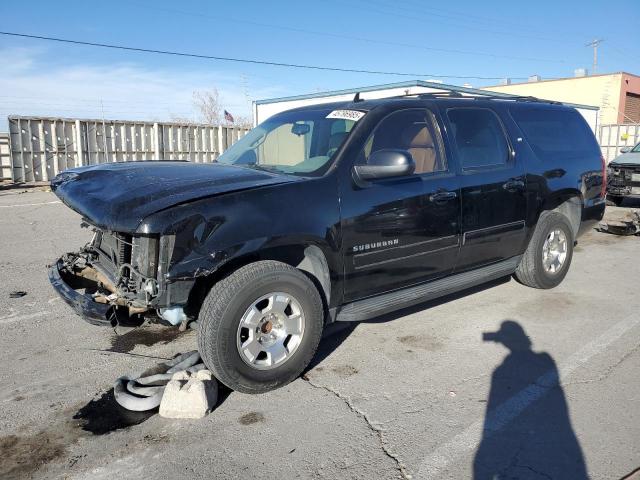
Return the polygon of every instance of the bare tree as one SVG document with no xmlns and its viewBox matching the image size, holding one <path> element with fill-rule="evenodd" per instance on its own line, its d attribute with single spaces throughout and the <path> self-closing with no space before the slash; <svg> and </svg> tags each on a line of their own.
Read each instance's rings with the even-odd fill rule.
<svg viewBox="0 0 640 480">
<path fill-rule="evenodd" d="M 170 113 L 169 117 L 171 122 L 174 123 L 186 125 L 189 125 L 197 123 L 194 119 Z"/>
<path fill-rule="evenodd" d="M 197 123 L 198 121 L 209 125 L 224 125 L 250 129 L 253 125 L 251 117 L 247 116 L 241 116 L 235 117 L 235 122 L 230 122 L 225 119 L 224 111 L 217 88 L 214 87 L 209 90 L 201 90 L 194 91 L 192 96 L 194 107 L 197 113 L 197 119 L 190 119 L 174 115 L 171 116 L 172 120 L 179 123 Z"/>
<path fill-rule="evenodd" d="M 253 122 L 251 117 L 247 116 L 237 116 L 239 117 L 235 117 L 235 121 L 233 124 L 234 126 L 246 129 L 251 129 L 253 126 Z"/>
<path fill-rule="evenodd" d="M 213 125 L 220 125 L 222 118 L 221 112 L 222 108 L 220 104 L 218 89 L 212 88 L 211 90 L 205 91 L 193 91 L 193 99 L 194 105 L 199 111 L 201 117 L 204 122 L 205 123 Z"/>
</svg>

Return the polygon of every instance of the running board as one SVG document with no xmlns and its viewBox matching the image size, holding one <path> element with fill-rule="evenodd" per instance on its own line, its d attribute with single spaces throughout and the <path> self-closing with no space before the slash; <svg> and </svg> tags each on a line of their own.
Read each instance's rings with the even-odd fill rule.
<svg viewBox="0 0 640 480">
<path fill-rule="evenodd" d="M 518 256 L 473 270 L 457 274 L 429 282 L 346 304 L 338 311 L 335 321 L 347 322 L 367 320 L 402 308 L 425 302 L 513 274 L 520 262 L 521 256 Z"/>
</svg>

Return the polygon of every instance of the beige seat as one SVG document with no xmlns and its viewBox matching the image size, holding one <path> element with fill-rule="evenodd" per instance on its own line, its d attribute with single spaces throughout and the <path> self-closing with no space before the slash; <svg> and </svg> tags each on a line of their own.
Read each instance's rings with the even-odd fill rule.
<svg viewBox="0 0 640 480">
<path fill-rule="evenodd" d="M 404 148 L 410 152 L 416 164 L 415 174 L 418 174 L 435 172 L 437 162 L 434 141 L 427 127 L 424 123 L 415 123 L 408 129 L 403 132 L 403 142 Z"/>
</svg>

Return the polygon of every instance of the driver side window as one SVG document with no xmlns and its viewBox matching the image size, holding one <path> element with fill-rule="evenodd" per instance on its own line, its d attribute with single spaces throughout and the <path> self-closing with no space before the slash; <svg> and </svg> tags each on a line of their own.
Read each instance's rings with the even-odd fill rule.
<svg viewBox="0 0 640 480">
<path fill-rule="evenodd" d="M 399 149 L 408 151 L 412 156 L 416 166 L 414 174 L 425 174 L 446 171 L 446 164 L 442 154 L 442 150 L 440 140 L 435 128 L 435 120 L 432 113 L 425 109 L 409 109 L 395 112 L 384 118 L 377 126 L 367 141 L 361 155 L 360 163 L 366 164 L 371 154 L 379 150 L 388 149 Z"/>
</svg>

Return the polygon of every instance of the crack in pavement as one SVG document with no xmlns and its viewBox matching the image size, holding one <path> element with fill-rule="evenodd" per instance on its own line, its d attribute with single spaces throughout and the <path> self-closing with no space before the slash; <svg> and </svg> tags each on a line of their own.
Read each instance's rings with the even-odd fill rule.
<svg viewBox="0 0 640 480">
<path fill-rule="evenodd" d="M 519 464 L 516 466 L 520 467 L 525 468 L 537 475 L 546 478 L 550 480 L 554 479 L 549 475 L 544 472 L 540 471 L 537 470 L 528 465 L 523 465 Z"/>
<path fill-rule="evenodd" d="M 525 448 L 524 445 L 519 445 L 518 449 L 510 461 L 508 466 L 500 472 L 500 478 L 507 475 L 509 471 L 515 468 L 522 468 L 526 469 L 530 471 L 538 476 L 553 480 L 551 476 L 544 472 L 538 470 L 526 464 L 520 463 L 520 457 Z"/>
<path fill-rule="evenodd" d="M 377 436 L 384 454 L 394 462 L 403 479 L 412 479 L 411 475 L 407 473 L 405 465 L 402 462 L 397 455 L 390 451 L 384 437 L 384 430 L 371 421 L 366 413 L 356 407 L 353 403 L 350 398 L 327 386 L 314 383 L 306 374 L 301 377 L 308 384 L 317 389 L 324 390 L 332 394 L 339 399 L 343 401 L 348 408 L 359 417 L 363 419 L 371 431 L 373 431 Z"/>
</svg>

